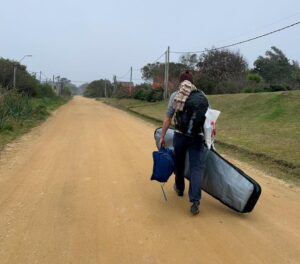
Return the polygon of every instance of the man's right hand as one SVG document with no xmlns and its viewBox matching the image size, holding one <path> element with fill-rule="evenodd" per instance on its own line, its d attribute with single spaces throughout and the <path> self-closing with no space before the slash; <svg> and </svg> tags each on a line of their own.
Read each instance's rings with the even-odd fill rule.
<svg viewBox="0 0 300 264">
<path fill-rule="evenodd" d="M 165 136 L 168 129 L 171 123 L 172 119 L 171 117 L 166 116 L 164 120 L 162 129 L 160 141 L 159 144 L 160 142 L 160 147 L 163 146 L 165 146 Z"/>
<path fill-rule="evenodd" d="M 166 145 L 165 144 L 165 139 L 166 138 L 162 137 L 160 139 L 159 145 L 160 143 L 160 147 L 164 146 L 163 147 Z"/>
</svg>

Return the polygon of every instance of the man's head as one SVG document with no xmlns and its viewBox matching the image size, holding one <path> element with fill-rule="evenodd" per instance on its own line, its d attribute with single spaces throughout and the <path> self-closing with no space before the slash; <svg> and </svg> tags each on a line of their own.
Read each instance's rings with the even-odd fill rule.
<svg viewBox="0 0 300 264">
<path fill-rule="evenodd" d="M 181 74 L 179 78 L 180 83 L 186 80 L 191 81 L 189 82 L 193 83 L 193 77 L 191 73 L 187 70 Z"/>
</svg>

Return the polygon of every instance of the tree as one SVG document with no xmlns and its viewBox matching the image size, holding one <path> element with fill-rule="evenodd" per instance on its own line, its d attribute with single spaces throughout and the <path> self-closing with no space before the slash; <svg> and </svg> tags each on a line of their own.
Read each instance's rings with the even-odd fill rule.
<svg viewBox="0 0 300 264">
<path fill-rule="evenodd" d="M 254 69 L 258 74 L 264 78 L 264 80 L 271 84 L 283 84 L 289 82 L 293 80 L 293 72 L 297 72 L 297 68 L 299 69 L 299 66 L 297 67 L 297 63 L 289 64 L 289 60 L 281 50 L 273 46 L 272 45 L 271 50 L 266 51 L 265 57 L 259 56 L 254 63 L 255 68 Z"/>
<path fill-rule="evenodd" d="M 85 83 L 83 84 L 78 87 L 79 93 L 81 95 L 82 95 L 87 87 L 88 87 L 89 83 Z"/>
<path fill-rule="evenodd" d="M 36 79 L 36 78 L 29 74 L 26 68 L 26 66 L 22 65 L 18 62 L 17 62 L 2 58 L 0 58 L 0 85 L 5 88 L 8 89 L 12 89 L 13 87 L 13 77 L 14 67 L 17 67 L 16 82 L 16 88 L 19 92 L 32 96 L 36 94 L 36 87 L 37 87 L 39 83 Z"/>
<path fill-rule="evenodd" d="M 181 56 L 179 60 L 181 61 L 179 62 L 186 66 L 187 69 L 191 70 L 195 70 L 198 62 L 198 59 L 197 54 L 191 54 L 187 53 L 189 54 L 183 55 Z"/>
<path fill-rule="evenodd" d="M 165 68 L 165 63 L 156 63 L 152 64 L 149 64 L 145 65 L 142 69 L 142 78 L 149 81 L 150 80 L 155 82 L 157 80 L 161 80 L 163 83 L 164 78 Z M 187 69 L 187 66 L 181 63 L 177 63 L 171 62 L 169 64 L 169 79 L 172 80 L 178 79 L 180 74 L 183 70 Z"/>
<path fill-rule="evenodd" d="M 203 88 L 209 89 L 210 93 L 218 93 L 235 92 L 239 92 L 242 88 L 246 79 L 246 73 L 248 66 L 247 62 L 242 55 L 238 52 L 234 52 L 226 49 L 222 50 L 211 49 L 199 56 L 199 61 L 197 67 L 202 77 L 202 80 L 198 81 L 204 85 L 208 86 Z"/>
<path fill-rule="evenodd" d="M 84 92 L 84 96 L 89 97 L 105 97 L 105 89 L 106 91 L 106 96 L 109 97 L 110 97 L 113 91 L 113 86 L 109 80 L 105 80 L 101 79 L 102 80 L 96 80 L 90 83 L 86 88 Z"/>
<path fill-rule="evenodd" d="M 60 83 L 61 83 L 62 90 L 64 89 L 70 90 L 68 91 L 72 94 L 70 95 L 75 95 L 79 94 L 79 90 L 77 86 L 72 83 L 71 80 L 70 80 L 65 77 L 64 77 L 60 79 Z"/>
<path fill-rule="evenodd" d="M 293 61 L 293 69 L 291 77 L 292 77 L 293 82 L 295 82 L 296 86 L 298 87 L 295 87 L 299 89 L 300 85 L 300 70 L 299 63 L 297 61 Z"/>
<path fill-rule="evenodd" d="M 217 82 L 235 79 L 238 79 L 245 76 L 248 66 L 246 61 L 242 55 L 238 52 L 234 52 L 227 50 L 209 50 L 209 51 L 200 55 L 199 62 L 197 65 L 198 68 L 201 72 Z"/>
<path fill-rule="evenodd" d="M 142 68 L 142 78 L 145 80 L 155 82 L 163 83 L 164 78 L 165 64 L 159 63 L 153 63 L 151 64 L 149 63 Z"/>
<path fill-rule="evenodd" d="M 156 63 L 154 64 L 148 64 L 142 68 L 142 78 L 145 80 L 151 81 L 154 83 L 152 84 L 154 88 L 162 88 L 164 85 L 165 63 Z M 169 64 L 169 84 L 168 82 L 169 93 L 176 89 L 179 83 L 179 77 L 182 72 L 186 69 L 187 69 L 187 66 L 181 63 L 177 63 L 171 62 Z"/>
<path fill-rule="evenodd" d="M 133 98 L 146 101 L 151 102 L 159 101 L 163 99 L 163 89 L 152 89 L 154 88 L 150 85 L 146 83 L 142 83 L 144 84 L 137 85 L 134 87 L 133 94 Z"/>
</svg>

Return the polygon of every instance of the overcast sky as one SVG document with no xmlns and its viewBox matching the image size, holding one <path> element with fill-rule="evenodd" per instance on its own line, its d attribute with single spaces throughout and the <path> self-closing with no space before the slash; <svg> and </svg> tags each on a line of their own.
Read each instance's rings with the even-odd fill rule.
<svg viewBox="0 0 300 264">
<path fill-rule="evenodd" d="M 27 66 L 29 71 L 36 72 L 41 71 L 50 78 L 53 74 L 67 77 L 78 85 L 82 82 L 103 78 L 112 79 L 112 75 L 123 76 L 132 67 L 137 69 L 159 57 L 169 45 L 172 51 L 190 51 L 221 46 L 256 36 L 285 26 L 300 21 L 300 0 L 273 1 L 267 0 L 240 1 L 242 0 L 213 1 L 187 0 L 183 1 L 159 0 L 146 1 L 138 0 L 129 0 L 125 1 L 117 0 L 104 1 L 98 0 L 8 0 L 0 0 L 1 7 L 0 24 L 0 57 L 17 60 L 21 59 L 25 54 L 32 54 L 33 58 L 26 58 L 21 62 Z M 300 61 L 300 24 L 279 33 L 232 48 L 241 52 L 247 60 L 250 66 L 259 55 L 264 55 L 265 51 L 274 45 L 281 49 L 291 59 Z M 139 71 L 135 70 L 133 77 L 137 82 L 140 77 Z M 171 60 L 177 60 L 176 54 L 171 54 Z"/>
</svg>

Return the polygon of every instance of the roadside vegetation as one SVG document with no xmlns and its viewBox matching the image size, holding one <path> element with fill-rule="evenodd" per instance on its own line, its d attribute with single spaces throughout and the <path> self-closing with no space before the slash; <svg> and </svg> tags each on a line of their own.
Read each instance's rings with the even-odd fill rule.
<svg viewBox="0 0 300 264">
<path fill-rule="evenodd" d="M 246 59 L 241 53 L 225 49 L 221 50 L 210 49 L 200 55 L 194 54 L 187 54 L 180 57 L 178 62 L 169 62 L 169 71 L 168 88 L 166 94 L 170 94 L 177 89 L 179 82 L 179 76 L 184 70 L 188 70 L 194 75 L 194 84 L 208 94 L 249 93 L 287 91 L 300 89 L 300 68 L 298 62 L 286 56 L 278 47 L 272 47 L 262 55 L 258 56 L 254 63 L 253 67 L 249 66 Z M 113 82 L 106 80 L 101 80 L 95 81 L 88 85 L 85 89 L 84 95 L 88 97 L 102 97 L 131 98 L 151 102 L 159 101 L 163 100 L 163 94 L 165 71 L 165 63 L 156 62 L 147 64 L 141 68 L 142 79 L 146 82 L 136 85 L 131 82 L 118 81 L 115 77 Z"/>
<path fill-rule="evenodd" d="M 194 54 L 187 54 L 179 58 L 179 62 L 169 62 L 169 78 L 167 94 L 169 95 L 178 88 L 178 77 L 184 70 L 188 70 L 193 74 L 195 85 L 207 94 L 213 108 L 222 111 L 218 124 L 217 148 L 233 156 L 251 163 L 276 176 L 300 183 L 300 75 L 299 62 L 289 58 L 278 48 L 273 46 L 262 55 L 258 56 L 251 69 L 242 54 L 227 49 L 220 50 L 210 49 L 200 55 Z M 167 104 L 163 99 L 163 91 L 165 64 L 157 62 L 145 65 L 141 70 L 145 83 L 134 86 L 118 82 L 113 83 L 113 91 L 108 99 L 100 95 L 98 99 L 121 109 L 129 111 L 154 123 L 158 126 L 161 126 Z"/>
<path fill-rule="evenodd" d="M 281 178 L 290 179 L 294 182 L 300 182 L 300 91 L 283 91 L 285 92 L 261 93 L 237 94 L 210 95 L 209 100 L 213 108 L 222 112 L 217 123 L 217 140 L 216 147 L 219 149 L 246 161 L 258 165 L 272 174 Z M 150 103 L 132 99 L 124 99 L 108 98 L 100 100 L 106 103 L 124 110 L 126 110 L 143 117 L 153 122 L 158 126 L 161 126 L 167 105 L 167 101 L 163 101 L 154 103 Z"/>
<path fill-rule="evenodd" d="M 33 76 L 27 72 L 26 67 L 10 60 L 0 58 L 0 151 L 8 143 L 28 131 L 33 127 L 37 125 L 48 117 L 52 111 L 69 100 L 72 92 L 66 85 L 60 87 L 60 95 L 59 97 L 50 85 L 45 83 L 41 83 Z M 15 89 L 13 86 L 13 70 L 17 66 L 16 85 Z"/>
</svg>

